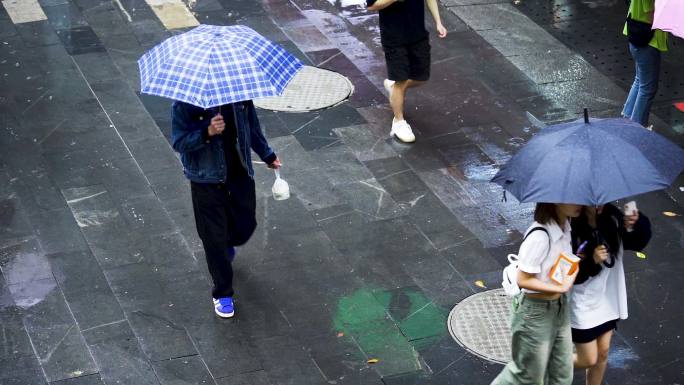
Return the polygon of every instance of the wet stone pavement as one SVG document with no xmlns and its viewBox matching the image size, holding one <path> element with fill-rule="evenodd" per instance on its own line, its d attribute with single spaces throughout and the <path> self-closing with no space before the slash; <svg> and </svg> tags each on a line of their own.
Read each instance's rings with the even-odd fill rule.
<svg viewBox="0 0 684 385">
<path fill-rule="evenodd" d="M 432 37 L 432 81 L 408 96 L 407 113 L 419 140 L 411 146 L 389 139 L 390 112 L 381 84 L 385 72 L 375 16 L 343 1 L 303 0 L 28 0 L 4 1 L 0 13 L 0 384 L 219 384 L 488 384 L 502 367 L 467 352 L 448 335 L 445 319 L 452 306 L 471 294 L 497 287 L 506 253 L 515 251 L 530 218 L 531 206 L 501 200 L 502 192 L 487 180 L 536 130 L 526 118 L 527 112 L 548 123 L 574 119 L 585 106 L 596 116 L 616 116 L 632 76 L 624 40 L 618 33 L 625 9 L 621 1 L 523 1 L 517 4 L 501 0 L 444 0 L 442 14 L 450 35 L 443 41 Z M 235 265 L 237 317 L 219 321 L 212 312 L 209 281 L 201 246 L 195 231 L 188 185 L 169 143 L 170 101 L 140 94 L 136 60 L 155 43 L 198 24 L 247 24 L 295 54 L 307 64 L 340 72 L 352 81 L 356 91 L 345 104 L 303 115 L 260 111 L 261 124 L 284 164 L 283 174 L 292 188 L 292 199 L 275 202 L 270 195 L 273 174 L 256 164 L 259 227 L 249 244 L 240 249 Z M 607 384 L 678 384 L 684 376 L 683 314 L 676 297 L 683 289 L 684 220 L 660 214 L 665 211 L 683 214 L 682 176 L 672 188 L 638 198 L 640 208 L 652 218 L 655 234 L 644 259 L 626 254 L 631 319 L 621 323 L 613 342 Z M 684 145 L 682 114 L 670 106 L 684 95 L 681 40 L 664 57 L 664 74 L 653 117 L 655 130 Z"/>
</svg>

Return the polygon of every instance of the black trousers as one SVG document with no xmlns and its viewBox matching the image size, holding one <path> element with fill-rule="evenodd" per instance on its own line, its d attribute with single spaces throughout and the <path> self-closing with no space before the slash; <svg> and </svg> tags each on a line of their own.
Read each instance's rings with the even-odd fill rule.
<svg viewBox="0 0 684 385">
<path fill-rule="evenodd" d="M 209 271 L 213 281 L 213 289 L 212 294 L 214 298 L 232 297 L 234 293 L 232 284 L 233 278 L 233 272 L 228 253 L 228 247 L 244 245 L 249 239 L 256 228 L 255 210 L 256 206 L 255 185 L 252 178 L 245 174 L 243 175 L 232 175 L 227 184 L 208 184 L 191 182 L 191 191 L 196 227 L 204 248 Z"/>
</svg>

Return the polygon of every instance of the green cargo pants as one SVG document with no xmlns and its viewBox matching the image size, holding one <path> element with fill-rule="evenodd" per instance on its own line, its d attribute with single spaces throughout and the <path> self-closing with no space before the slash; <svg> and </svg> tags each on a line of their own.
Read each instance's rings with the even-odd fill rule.
<svg viewBox="0 0 684 385">
<path fill-rule="evenodd" d="M 573 381 L 573 348 L 571 335 L 569 306 L 565 294 L 556 300 L 543 300 L 520 295 L 513 300 L 511 327 L 512 335 L 512 360 L 494 380 L 491 385 L 571 385 Z"/>
</svg>

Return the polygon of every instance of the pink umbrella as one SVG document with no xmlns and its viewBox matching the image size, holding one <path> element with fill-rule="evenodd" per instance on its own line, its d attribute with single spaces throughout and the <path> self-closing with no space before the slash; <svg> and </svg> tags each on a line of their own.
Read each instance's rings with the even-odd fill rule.
<svg viewBox="0 0 684 385">
<path fill-rule="evenodd" d="M 669 32 L 679 37 L 684 38 L 684 0 L 656 0 L 655 4 L 654 19 L 652 28 Z"/>
</svg>

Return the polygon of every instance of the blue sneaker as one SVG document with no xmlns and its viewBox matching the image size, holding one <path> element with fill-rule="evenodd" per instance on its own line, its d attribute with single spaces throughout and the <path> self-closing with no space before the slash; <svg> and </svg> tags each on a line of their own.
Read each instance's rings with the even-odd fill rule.
<svg viewBox="0 0 684 385">
<path fill-rule="evenodd" d="M 215 308 L 215 312 L 219 317 L 224 318 L 230 318 L 234 316 L 234 306 L 232 297 L 218 298 L 220 299 L 213 298 L 214 308 Z"/>
<path fill-rule="evenodd" d="M 227 249 L 228 260 L 232 263 L 235 258 L 236 254 L 236 250 L 235 247 L 231 246 Z"/>
</svg>

